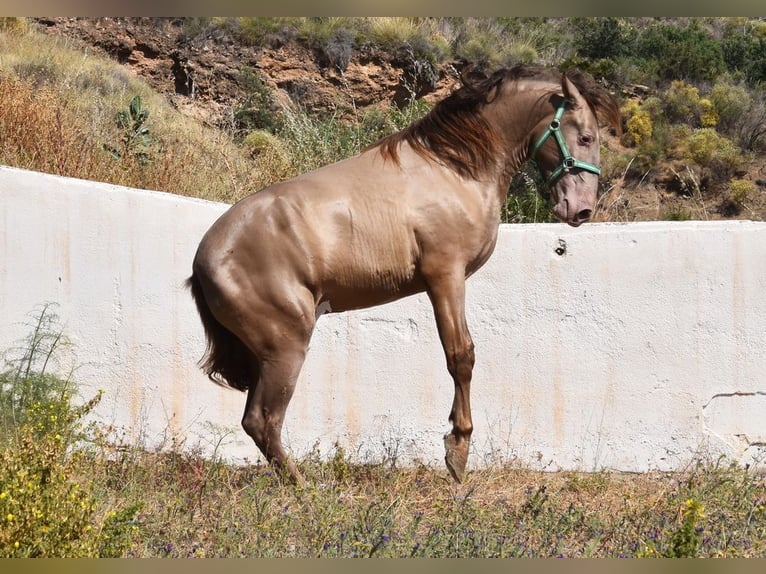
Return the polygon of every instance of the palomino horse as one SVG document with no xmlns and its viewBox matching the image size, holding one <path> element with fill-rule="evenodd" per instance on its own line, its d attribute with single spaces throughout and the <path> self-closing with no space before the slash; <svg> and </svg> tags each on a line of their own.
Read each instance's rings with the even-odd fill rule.
<svg viewBox="0 0 766 574">
<path fill-rule="evenodd" d="M 303 484 L 301 474 L 282 448 L 281 429 L 317 318 L 324 312 L 340 312 L 373 306 L 425 291 L 432 303 L 449 373 L 454 381 L 454 398 L 449 418 L 453 429 L 445 436 L 446 464 L 455 481 L 463 480 L 473 426 L 469 398 L 475 351 L 465 318 L 465 280 L 485 263 L 495 248 L 501 211 L 512 177 L 529 158 L 537 161 L 551 188 L 557 217 L 575 227 L 589 220 L 596 201 L 599 171 L 599 113 L 619 131 L 619 110 L 614 99 L 584 74 L 518 66 L 461 86 L 418 121 L 352 157 L 271 186 L 237 202 L 212 225 L 198 247 L 189 283 L 206 331 L 207 349 L 200 365 L 214 382 L 248 392 L 242 425 L 268 460 Z"/>
</svg>

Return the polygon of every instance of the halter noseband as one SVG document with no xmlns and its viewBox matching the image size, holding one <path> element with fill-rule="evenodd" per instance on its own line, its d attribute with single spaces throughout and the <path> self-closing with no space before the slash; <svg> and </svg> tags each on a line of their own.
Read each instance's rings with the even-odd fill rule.
<svg viewBox="0 0 766 574">
<path fill-rule="evenodd" d="M 532 157 L 534 158 L 542 146 L 552 134 L 558 145 L 563 158 L 562 162 L 553 171 L 548 178 L 547 185 L 551 186 L 566 173 L 573 168 L 579 168 L 600 176 L 601 171 L 599 167 L 595 165 L 575 159 L 572 155 L 563 136 L 561 129 L 560 120 L 564 113 L 569 102 L 565 99 L 561 103 L 556 112 L 553 119 L 547 129 L 538 140 L 532 152 Z"/>
</svg>

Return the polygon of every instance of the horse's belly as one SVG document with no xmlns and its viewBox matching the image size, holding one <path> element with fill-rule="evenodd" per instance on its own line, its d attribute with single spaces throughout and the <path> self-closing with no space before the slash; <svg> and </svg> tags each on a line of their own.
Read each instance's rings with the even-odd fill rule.
<svg viewBox="0 0 766 574">
<path fill-rule="evenodd" d="M 425 284 L 416 273 L 414 266 L 404 269 L 400 266 L 396 269 L 365 266 L 361 268 L 348 267 L 340 269 L 329 275 L 322 281 L 321 292 L 321 301 L 327 302 L 332 312 L 337 312 L 373 306 L 387 303 L 425 290 Z"/>
</svg>

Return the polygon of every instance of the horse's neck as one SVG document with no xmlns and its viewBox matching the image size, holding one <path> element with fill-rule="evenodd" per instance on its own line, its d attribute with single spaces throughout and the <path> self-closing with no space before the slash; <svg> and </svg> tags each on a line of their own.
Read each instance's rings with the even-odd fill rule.
<svg viewBox="0 0 766 574">
<path fill-rule="evenodd" d="M 509 186 L 511 178 L 519 172 L 524 163 L 530 159 L 530 153 L 536 129 L 540 124 L 546 121 L 550 113 L 549 105 L 541 90 L 518 90 L 505 96 L 505 101 L 498 101 L 496 105 L 487 110 L 487 119 L 495 131 L 499 144 L 499 169 L 498 176 L 501 181 L 501 187 L 506 181 Z"/>
</svg>

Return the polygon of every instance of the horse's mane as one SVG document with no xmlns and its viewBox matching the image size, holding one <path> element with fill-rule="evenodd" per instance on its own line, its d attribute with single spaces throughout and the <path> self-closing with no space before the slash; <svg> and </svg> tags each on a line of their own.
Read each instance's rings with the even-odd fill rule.
<svg viewBox="0 0 766 574">
<path fill-rule="evenodd" d="M 397 162 L 399 145 L 405 141 L 421 156 L 442 161 L 462 176 L 477 179 L 494 167 L 498 143 L 498 139 L 494 129 L 479 112 L 483 106 L 490 102 L 496 88 L 507 82 L 529 78 L 548 81 L 560 86 L 562 82 L 562 72 L 554 69 L 517 65 L 509 69 L 501 69 L 488 76 L 471 80 L 466 74 L 461 77 L 461 87 L 435 105 L 430 112 L 399 132 L 389 135 L 377 143 L 384 158 Z M 581 93 L 595 114 L 600 112 L 616 130 L 620 130 L 620 114 L 616 101 L 607 91 L 595 83 L 590 76 L 578 70 L 564 72 Z"/>
</svg>

